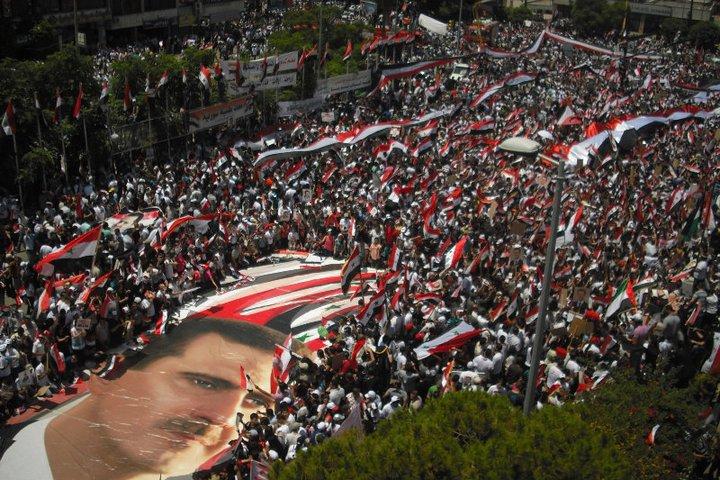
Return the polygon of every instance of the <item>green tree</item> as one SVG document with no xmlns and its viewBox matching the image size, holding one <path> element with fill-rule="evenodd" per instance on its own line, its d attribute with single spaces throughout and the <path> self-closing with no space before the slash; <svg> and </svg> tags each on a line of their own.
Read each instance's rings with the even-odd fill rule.
<svg viewBox="0 0 720 480">
<path fill-rule="evenodd" d="M 608 382 L 580 402 L 568 405 L 567 409 L 581 416 L 593 430 L 602 434 L 621 449 L 634 468 L 633 478 L 646 480 L 675 479 L 685 478 L 685 472 L 692 459 L 693 442 L 688 442 L 686 434 L 695 430 L 699 425 L 698 413 L 708 404 L 708 399 L 714 391 L 717 380 L 703 375 L 696 378 L 688 389 L 678 389 L 673 386 L 671 376 L 652 376 L 643 385 L 627 376 L 618 373 Z M 660 425 L 655 446 L 648 446 L 645 442 L 647 435 L 656 424 Z"/>
<path fill-rule="evenodd" d="M 575 26 L 583 35 L 601 35 L 613 29 L 617 29 L 621 28 L 623 18 L 625 14 L 625 7 L 623 3 L 619 2 L 608 3 L 606 0 L 577 0 L 573 6 L 571 15 Z"/>
<path fill-rule="evenodd" d="M 689 29 L 687 36 L 689 41 L 698 48 L 711 49 L 715 49 L 717 44 L 720 42 L 720 26 L 714 22 L 698 22 Z"/>
<path fill-rule="evenodd" d="M 277 480 L 302 479 L 307 480 L 361 478 L 384 479 L 457 479 L 478 478 L 498 480 L 524 478 L 555 480 L 584 478 L 589 479 L 630 479 L 630 465 L 602 433 L 594 430 L 576 414 L 566 409 L 547 407 L 527 419 L 504 398 L 473 392 L 459 392 L 431 401 L 418 413 L 403 411 L 379 425 L 378 431 L 364 438 L 353 432 L 330 440 L 299 455 L 297 459 L 287 464 L 277 463 L 273 465 L 272 478 Z"/>
<path fill-rule="evenodd" d="M 661 34 L 666 40 L 671 41 L 679 34 L 680 39 L 684 39 L 688 30 L 687 21 L 679 18 L 667 17 L 659 24 L 659 30 Z"/>
</svg>

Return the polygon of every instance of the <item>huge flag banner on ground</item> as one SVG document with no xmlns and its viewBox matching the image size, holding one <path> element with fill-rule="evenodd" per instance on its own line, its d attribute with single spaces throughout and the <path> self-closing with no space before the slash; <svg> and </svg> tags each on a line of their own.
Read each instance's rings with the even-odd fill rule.
<svg viewBox="0 0 720 480">
<path fill-rule="evenodd" d="M 362 259 L 361 258 L 359 247 L 356 245 L 343 266 L 341 272 L 341 286 L 343 294 L 347 294 L 351 283 L 353 279 L 361 270 Z"/>
<path fill-rule="evenodd" d="M 477 329 L 464 321 L 438 337 L 422 344 L 414 349 L 418 360 L 422 360 L 434 354 L 451 351 L 450 350 L 461 346 L 471 339 L 477 337 L 482 331 L 482 329 Z"/>
<path fill-rule="evenodd" d="M 96 226 L 85 233 L 75 238 L 62 247 L 48 254 L 35 264 L 34 269 L 43 276 L 51 276 L 55 271 L 64 272 L 70 272 L 74 270 L 88 268 L 91 264 L 96 251 L 98 241 L 101 233 L 100 226 Z"/>
</svg>

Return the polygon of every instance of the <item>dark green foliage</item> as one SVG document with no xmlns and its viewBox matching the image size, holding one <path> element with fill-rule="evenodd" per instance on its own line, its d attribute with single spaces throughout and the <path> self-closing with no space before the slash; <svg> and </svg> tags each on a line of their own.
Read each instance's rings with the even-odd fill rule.
<svg viewBox="0 0 720 480">
<path fill-rule="evenodd" d="M 720 26 L 713 22 L 698 22 L 689 29 L 687 36 L 688 41 L 697 48 L 710 49 L 716 49 L 718 44 L 720 41 Z"/>
<path fill-rule="evenodd" d="M 593 429 L 576 414 L 567 409 L 548 407 L 527 419 L 505 399 L 472 392 L 459 392 L 430 402 L 418 413 L 400 412 L 390 421 L 380 423 L 378 431 L 365 438 L 352 433 L 331 440 L 300 455 L 297 460 L 285 465 L 277 462 L 273 467 L 273 478 L 280 480 L 296 480 L 365 478 L 380 479 L 457 479 L 480 478 L 492 480 L 517 479 L 630 479 L 629 463 L 623 458 L 621 451 L 611 444 L 603 434 Z"/>
<path fill-rule="evenodd" d="M 686 437 L 686 432 L 694 432 L 700 423 L 698 415 L 707 403 L 707 396 L 712 394 L 716 381 L 706 376 L 698 376 L 688 389 L 673 388 L 668 378 L 651 378 L 643 385 L 630 378 L 616 375 L 611 384 L 607 384 L 597 390 L 583 402 L 569 405 L 568 409 L 579 415 L 596 431 L 602 434 L 621 449 L 635 467 L 634 478 L 652 480 L 685 478 L 684 472 L 692 460 L 693 445 Z M 655 424 L 660 424 L 655 445 L 650 447 L 644 441 Z"/>
<path fill-rule="evenodd" d="M 613 29 L 621 29 L 625 11 L 625 7 L 623 3 L 615 2 L 609 3 L 605 0 L 579 0 L 574 3 L 572 11 L 572 18 L 577 29 L 582 35 L 602 35 Z"/>
</svg>

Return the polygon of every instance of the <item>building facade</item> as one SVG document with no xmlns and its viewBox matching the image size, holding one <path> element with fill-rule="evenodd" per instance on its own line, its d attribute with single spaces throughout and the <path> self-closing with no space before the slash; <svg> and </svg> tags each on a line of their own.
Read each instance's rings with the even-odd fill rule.
<svg viewBox="0 0 720 480">
<path fill-rule="evenodd" d="M 31 15 L 44 17 L 54 25 L 65 39 L 72 40 L 76 21 L 78 26 L 78 31 L 84 35 L 88 45 L 104 45 L 113 39 L 133 40 L 143 35 L 163 38 L 186 28 L 190 28 L 198 25 L 225 21 L 235 19 L 247 8 L 257 8 L 266 0 L 0 0 L 2 7 L 2 16 L 6 18 L 17 19 Z"/>
</svg>

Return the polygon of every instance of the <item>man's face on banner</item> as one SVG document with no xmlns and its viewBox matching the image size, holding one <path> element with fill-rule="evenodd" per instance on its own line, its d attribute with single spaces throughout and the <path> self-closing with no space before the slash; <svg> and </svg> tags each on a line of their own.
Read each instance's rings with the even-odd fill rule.
<svg viewBox="0 0 720 480">
<path fill-rule="evenodd" d="M 244 390 L 240 387 L 241 365 L 258 386 L 266 391 L 272 368 L 272 351 L 238 343 L 215 332 L 209 332 L 185 342 L 176 354 L 164 356 L 137 370 L 132 369 L 100 391 L 97 399 L 99 423 L 106 426 L 109 443 L 116 445 L 119 451 L 115 454 L 124 456 L 133 464 L 146 466 L 150 471 L 161 471 L 174 474 L 194 471 L 200 463 L 226 447 L 229 441 L 236 437 L 235 414 L 239 410 L 247 415 L 263 408 L 273 400 L 261 392 Z"/>
</svg>

